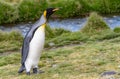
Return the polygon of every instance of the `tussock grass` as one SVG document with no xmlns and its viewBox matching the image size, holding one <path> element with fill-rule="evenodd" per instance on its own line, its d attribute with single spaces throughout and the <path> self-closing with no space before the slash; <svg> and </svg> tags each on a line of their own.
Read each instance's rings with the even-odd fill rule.
<svg viewBox="0 0 120 79">
<path fill-rule="evenodd" d="M 49 47 L 50 46 L 47 44 L 51 43 L 55 43 L 55 47 L 67 45 L 72 44 L 80 44 L 82 42 L 86 42 L 86 39 L 87 41 L 89 37 L 84 34 L 83 34 L 79 32 L 74 32 L 72 33 L 64 33 L 59 36 L 55 37 L 51 39 L 46 40 L 46 42 L 45 47 Z"/>
<path fill-rule="evenodd" d="M 22 35 L 18 32 L 15 31 L 8 33 L 0 31 L 0 53 L 6 52 L 9 51 L 20 50 L 21 44 L 23 43 L 21 43 L 23 39 Z"/>
<path fill-rule="evenodd" d="M 19 16 L 17 8 L 18 7 L 14 7 L 16 6 L 10 4 L 3 1 L 0 1 L 0 24 L 3 23 L 9 23 L 7 22 L 11 23 L 9 22 L 15 22 Z"/>
<path fill-rule="evenodd" d="M 81 11 L 80 9 L 81 13 L 83 13 L 95 11 L 99 13 L 105 14 L 109 14 L 119 12 L 120 10 L 119 11 L 120 4 L 119 6 L 120 1 L 118 0 L 110 1 L 112 0 L 90 0 L 92 1 L 84 0 L 77 0 L 79 4 L 80 2 L 81 6 Z"/>
<path fill-rule="evenodd" d="M 120 27 L 115 27 L 114 30 L 114 32 L 119 33 L 120 33 Z"/>
<path fill-rule="evenodd" d="M 110 1 L 112 0 L 90 0 L 92 1 L 84 0 L 59 0 L 55 1 L 51 0 L 3 0 L 5 1 L 1 0 L 0 1 L 0 24 L 3 23 L 8 23 L 22 21 L 34 20 L 38 19 L 46 8 L 51 7 L 61 7 L 61 10 L 57 11 L 55 15 L 54 13 L 55 17 L 57 14 L 57 17 L 64 18 L 74 17 L 85 16 L 94 11 L 99 13 L 102 14 L 111 14 L 118 13 L 119 15 L 120 11 L 120 4 L 119 6 L 120 1 L 118 0 Z"/>
<path fill-rule="evenodd" d="M 46 32 L 45 30 L 46 34 L 46 37 L 47 39 L 56 37 L 61 35 L 65 33 L 69 33 L 71 32 L 62 28 L 55 28 L 51 29 L 49 25 L 46 26 Z"/>
<path fill-rule="evenodd" d="M 97 33 L 89 38 L 92 40 L 100 41 L 104 40 L 108 40 L 116 38 L 120 36 L 120 33 L 115 33 L 114 31 L 107 29 L 109 30 L 104 30 L 99 33 Z"/>
<path fill-rule="evenodd" d="M 97 14 L 98 13 L 92 12 L 94 13 L 91 13 L 89 18 L 88 18 L 87 22 L 83 28 L 81 30 L 82 32 L 90 35 L 94 35 L 95 34 L 103 31 L 104 30 L 110 29 L 108 25 L 103 21 L 102 17 Z"/>
<path fill-rule="evenodd" d="M 19 17 L 20 15 L 19 19 L 20 21 L 24 21 L 33 20 L 40 18 L 40 16 L 46 8 L 47 6 L 47 4 L 45 0 L 24 0 L 19 4 L 18 8 L 19 12 Z"/>
</svg>

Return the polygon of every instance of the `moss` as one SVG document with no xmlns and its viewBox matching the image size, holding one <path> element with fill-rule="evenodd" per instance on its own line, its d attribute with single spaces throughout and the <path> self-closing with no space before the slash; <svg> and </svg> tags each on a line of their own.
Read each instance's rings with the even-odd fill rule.
<svg viewBox="0 0 120 79">
<path fill-rule="evenodd" d="M 81 30 L 82 32 L 88 34 L 93 35 L 97 33 L 104 31 L 102 30 L 110 29 L 107 24 L 103 21 L 102 17 L 97 14 L 98 13 L 92 12 L 90 15 L 90 16 L 87 21 L 87 22 L 83 28 Z"/>
</svg>

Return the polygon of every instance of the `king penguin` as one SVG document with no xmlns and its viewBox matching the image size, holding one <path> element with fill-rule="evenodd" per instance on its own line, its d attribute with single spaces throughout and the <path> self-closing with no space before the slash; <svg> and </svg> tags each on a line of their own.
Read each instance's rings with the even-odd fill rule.
<svg viewBox="0 0 120 79">
<path fill-rule="evenodd" d="M 21 60 L 21 66 L 18 72 L 18 73 L 22 73 L 25 69 L 26 70 L 26 74 L 29 75 L 30 75 L 30 71 L 32 67 L 33 70 L 33 74 L 34 73 L 36 74 L 40 72 L 38 69 L 38 64 L 40 57 L 42 51 L 44 47 L 45 37 L 45 29 L 46 23 L 50 15 L 51 15 L 56 11 L 60 9 L 57 8 L 49 8 L 45 10 L 42 15 L 40 19 L 34 24 L 33 25 L 26 35 L 24 39 L 22 47 Z"/>
</svg>

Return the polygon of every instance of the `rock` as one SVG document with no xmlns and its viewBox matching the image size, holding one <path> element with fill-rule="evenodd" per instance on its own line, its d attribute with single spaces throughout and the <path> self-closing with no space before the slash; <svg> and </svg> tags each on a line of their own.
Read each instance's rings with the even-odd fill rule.
<svg viewBox="0 0 120 79">
<path fill-rule="evenodd" d="M 48 44 L 50 45 L 49 46 L 51 47 L 55 45 L 56 44 L 52 42 Z"/>
<path fill-rule="evenodd" d="M 58 66 L 55 64 L 53 64 L 52 67 L 55 68 Z"/>
<path fill-rule="evenodd" d="M 105 72 L 104 72 L 100 75 L 103 76 L 110 75 L 114 75 L 118 73 L 114 71 L 107 71 Z"/>
<path fill-rule="evenodd" d="M 114 75 L 110 75 L 108 76 L 109 75 L 98 78 L 100 79 L 116 79 Z"/>
<path fill-rule="evenodd" d="M 117 73 L 118 72 L 112 71 L 106 71 L 101 74 L 99 79 L 116 79 L 115 76 Z"/>
</svg>

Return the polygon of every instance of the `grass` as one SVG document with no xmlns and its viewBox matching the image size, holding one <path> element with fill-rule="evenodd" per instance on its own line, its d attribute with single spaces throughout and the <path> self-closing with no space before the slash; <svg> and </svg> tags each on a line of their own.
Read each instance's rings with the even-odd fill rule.
<svg viewBox="0 0 120 79">
<path fill-rule="evenodd" d="M 55 47 L 67 45 L 72 44 L 78 44 L 79 43 L 80 45 L 81 42 L 85 42 L 90 39 L 88 39 L 89 37 L 84 34 L 83 34 L 79 32 L 74 32 L 72 33 L 64 33 L 59 36 L 55 37 L 51 39 L 46 40 L 46 42 L 45 47 L 49 47 L 49 43 L 54 43 L 55 45 Z"/>
<path fill-rule="evenodd" d="M 55 43 L 54 47 L 64 46 L 64 47 L 49 49 L 45 49 L 42 54 L 40 59 L 39 64 L 40 69 L 45 71 L 45 73 L 41 74 L 28 76 L 24 73 L 20 75 L 17 72 L 20 66 L 20 53 L 19 49 L 21 45 L 22 41 L 22 37 L 16 32 L 11 32 L 10 34 L 1 32 L 0 34 L 2 38 L 0 38 L 0 43 L 5 43 L 5 41 L 8 41 L 8 45 L 5 44 L 8 47 L 4 47 L 4 44 L 2 45 L 0 46 L 3 46 L 4 51 L 3 55 L 0 55 L 0 75 L 1 73 L 0 79 L 9 79 L 7 78 L 14 79 L 31 79 L 35 78 L 35 79 L 39 78 L 46 79 L 95 79 L 100 77 L 100 74 L 104 72 L 105 71 L 113 70 L 114 71 L 118 71 L 119 73 L 120 69 L 118 68 L 119 62 L 120 64 L 119 59 L 120 52 L 119 54 L 120 48 L 120 34 L 109 30 L 105 30 L 94 35 L 90 36 L 85 34 L 81 32 L 67 32 L 62 30 L 62 35 L 61 33 L 61 29 L 59 30 L 57 34 L 59 34 L 59 36 L 51 37 L 47 37 L 46 42 L 51 42 Z M 18 46 L 16 50 L 11 49 L 10 48 L 12 47 L 14 48 L 16 46 Z M 13 53 L 9 53 L 5 54 L 6 51 L 9 52 L 11 51 Z M 20 44 L 18 45 L 15 43 L 19 42 Z M 57 31 L 52 31 L 53 33 L 53 34 Z M 5 48 L 9 48 L 9 49 L 11 50 L 6 49 L 5 51 Z M 15 41 L 11 43 L 10 42 L 10 41 Z M 73 44 L 77 44 L 78 45 L 73 45 Z M 11 45 L 14 44 L 13 46 Z"/>
<path fill-rule="evenodd" d="M 110 1 L 112 0 L 89 0 L 91 1 L 85 0 L 59 0 L 55 1 L 51 0 L 3 0 L 5 1 L 1 0 L 0 1 L 0 24 L 5 23 L 12 23 L 20 21 L 28 21 L 32 20 L 32 21 L 37 19 L 40 18 L 41 15 L 46 8 L 51 7 L 61 7 L 61 10 L 60 10 L 53 15 L 61 18 L 64 18 L 86 16 L 90 13 L 94 11 L 99 13 L 102 14 L 119 14 L 120 12 L 120 4 L 119 6 L 120 1 L 118 0 Z"/>
<path fill-rule="evenodd" d="M 13 51 L 20 50 L 20 48 L 22 44 L 21 41 L 22 43 L 23 38 L 21 34 L 19 32 L 15 31 L 8 33 L 0 31 L 0 53 L 8 52 L 9 51 Z"/>
<path fill-rule="evenodd" d="M 92 35 L 100 32 L 107 29 L 110 29 L 108 25 L 103 21 L 102 17 L 97 14 L 98 13 L 92 12 L 90 15 L 90 16 L 87 21 L 87 22 L 83 28 L 81 30 L 82 32 L 87 34 Z"/>
<path fill-rule="evenodd" d="M 120 27 L 115 27 L 114 30 L 114 32 L 119 33 L 120 33 Z"/>
<path fill-rule="evenodd" d="M 14 7 L 16 6 L 9 4 L 11 3 L 7 3 L 1 0 L 0 3 L 0 24 L 4 23 L 8 23 L 15 22 L 17 20 L 19 16 L 17 8 L 18 7 Z"/>
<path fill-rule="evenodd" d="M 0 59 L 0 74 L 2 75 L 1 78 L 4 79 L 10 78 L 10 79 L 14 78 L 22 79 L 26 78 L 27 79 L 39 78 L 46 79 L 67 79 L 74 79 L 72 78 L 79 79 L 94 79 L 99 78 L 101 73 L 105 71 L 112 70 L 118 71 L 120 70 L 118 67 L 119 63 L 119 58 L 120 52 L 119 54 L 120 44 L 119 46 L 120 41 L 118 42 L 111 42 L 117 40 L 115 39 L 109 39 L 111 40 L 106 40 L 99 42 L 86 43 L 82 45 L 74 46 L 68 46 L 51 50 L 44 50 L 44 52 L 42 54 L 41 60 L 39 63 L 40 68 L 46 72 L 42 74 L 28 76 L 24 74 L 19 75 L 18 73 L 17 75 L 17 71 L 20 65 L 20 53 L 13 53 L 6 56 L 1 56 Z M 7 61 L 12 60 L 9 62 Z M 119 38 L 120 38 L 120 37 L 116 37 Z"/>
</svg>

